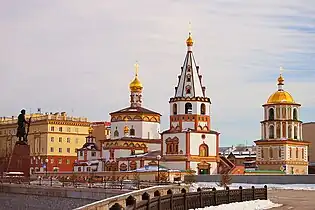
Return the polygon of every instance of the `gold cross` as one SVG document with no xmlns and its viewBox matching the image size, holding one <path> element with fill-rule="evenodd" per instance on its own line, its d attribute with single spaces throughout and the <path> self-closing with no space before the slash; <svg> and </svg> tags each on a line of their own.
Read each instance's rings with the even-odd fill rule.
<svg viewBox="0 0 315 210">
<path fill-rule="evenodd" d="M 139 65 L 137 61 L 136 62 L 134 66 L 135 66 L 135 75 L 137 78 L 138 74 Z"/>
<path fill-rule="evenodd" d="M 189 22 L 189 35 L 191 35 L 191 31 L 192 27 L 191 22 Z"/>
<path fill-rule="evenodd" d="M 284 71 L 284 69 L 281 65 L 280 67 L 280 75 L 282 75 Z"/>
</svg>

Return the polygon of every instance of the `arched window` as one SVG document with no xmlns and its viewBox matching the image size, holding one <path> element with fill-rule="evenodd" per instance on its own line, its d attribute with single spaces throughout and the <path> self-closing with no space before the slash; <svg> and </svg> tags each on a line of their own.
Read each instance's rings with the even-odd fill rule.
<svg viewBox="0 0 315 210">
<path fill-rule="evenodd" d="M 189 86 L 186 86 L 186 94 L 191 94 L 191 86 L 187 85 Z"/>
<path fill-rule="evenodd" d="M 130 130 L 130 136 L 135 136 L 135 130 L 132 125 L 132 128 Z"/>
<path fill-rule="evenodd" d="M 281 138 L 280 125 L 281 124 L 277 124 L 276 131 L 276 138 Z"/>
<path fill-rule="evenodd" d="M 173 115 L 177 115 L 177 104 L 175 104 L 177 103 L 173 104 Z"/>
<path fill-rule="evenodd" d="M 192 104 L 190 103 L 186 103 L 185 106 L 185 114 L 192 114 Z"/>
<path fill-rule="evenodd" d="M 296 125 L 294 128 L 294 139 L 297 139 L 298 137 L 298 133 L 297 135 L 298 130 Z"/>
<path fill-rule="evenodd" d="M 200 144 L 199 151 L 199 156 L 203 157 L 207 157 L 208 155 L 208 146 L 206 144 L 202 144 L 201 146 Z"/>
<path fill-rule="evenodd" d="M 274 120 L 274 109 L 272 108 L 270 108 L 268 112 L 268 119 L 270 120 Z"/>
<path fill-rule="evenodd" d="M 201 106 L 201 115 L 205 115 L 206 113 L 206 107 L 204 103 L 202 103 Z"/>
<path fill-rule="evenodd" d="M 299 157 L 299 150 L 297 146 L 296 151 L 296 159 L 300 158 Z"/>
<path fill-rule="evenodd" d="M 281 158 L 281 147 L 279 147 L 278 152 L 278 157 Z"/>
<path fill-rule="evenodd" d="M 302 148 L 302 158 L 304 161 L 305 152 L 304 148 Z"/>
<path fill-rule="evenodd" d="M 272 158 L 273 158 L 273 148 L 271 146 L 269 149 L 269 157 Z"/>
<path fill-rule="evenodd" d="M 187 75 L 186 77 L 187 79 L 186 80 L 187 82 L 191 82 L 191 75 Z"/>
<path fill-rule="evenodd" d="M 295 107 L 293 110 L 293 120 L 298 120 L 297 113 L 297 109 Z"/>
<path fill-rule="evenodd" d="M 289 150 L 289 158 L 292 158 L 292 147 L 290 147 Z"/>
<path fill-rule="evenodd" d="M 114 137 L 118 137 L 119 135 L 119 133 L 116 126 L 116 130 L 114 132 Z"/>
<path fill-rule="evenodd" d="M 274 139 L 274 127 L 275 126 L 271 125 L 269 127 L 269 139 Z"/>
<path fill-rule="evenodd" d="M 288 127 L 288 139 L 292 139 L 292 127 L 290 124 Z"/>
<path fill-rule="evenodd" d="M 176 137 L 172 138 L 171 140 L 171 138 L 167 138 L 165 141 L 166 145 L 166 154 L 178 154 L 179 146 L 179 139 Z"/>
</svg>

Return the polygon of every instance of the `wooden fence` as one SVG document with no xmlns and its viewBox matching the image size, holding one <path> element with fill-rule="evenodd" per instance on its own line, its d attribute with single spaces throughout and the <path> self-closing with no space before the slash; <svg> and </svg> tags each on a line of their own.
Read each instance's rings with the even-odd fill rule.
<svg viewBox="0 0 315 210">
<path fill-rule="evenodd" d="M 229 189 L 228 187 L 224 190 L 216 190 L 216 188 L 212 188 L 212 190 L 202 190 L 199 188 L 196 192 L 192 192 L 186 193 L 185 189 L 182 190 L 182 193 L 178 194 L 173 194 L 171 190 L 167 191 L 167 195 L 161 196 L 156 196 L 151 199 L 148 193 L 143 193 L 141 201 L 137 201 L 130 195 L 126 200 L 126 206 L 128 210 L 186 210 L 190 209 L 203 208 L 209 206 L 213 206 L 230 203 L 237 202 L 247 201 L 260 199 L 261 200 L 267 200 L 267 186 L 264 186 L 264 188 L 256 188 L 253 186 L 252 188 L 246 189 L 239 187 L 239 189 Z M 114 205 L 110 207 L 110 210 L 121 210 L 124 208 L 116 202 Z"/>
</svg>

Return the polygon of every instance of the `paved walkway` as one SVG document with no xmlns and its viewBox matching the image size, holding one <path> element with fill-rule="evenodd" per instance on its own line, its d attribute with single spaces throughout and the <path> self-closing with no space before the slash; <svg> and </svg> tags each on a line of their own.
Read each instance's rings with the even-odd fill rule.
<svg viewBox="0 0 315 210">
<path fill-rule="evenodd" d="M 269 190 L 268 193 L 268 199 L 275 203 L 283 204 L 283 206 L 276 208 L 272 208 L 275 210 L 314 210 L 315 208 L 315 191 L 310 191 L 304 190 L 306 191 L 300 190 Z"/>
</svg>

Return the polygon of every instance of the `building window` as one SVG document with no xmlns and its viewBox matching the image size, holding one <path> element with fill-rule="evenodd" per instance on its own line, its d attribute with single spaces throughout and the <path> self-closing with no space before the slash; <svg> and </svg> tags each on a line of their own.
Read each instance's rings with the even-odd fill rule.
<svg viewBox="0 0 315 210">
<path fill-rule="evenodd" d="M 274 109 L 272 108 L 270 108 L 268 112 L 268 119 L 270 120 L 274 120 Z"/>
<path fill-rule="evenodd" d="M 59 142 L 62 143 L 62 137 L 59 137 Z"/>
<path fill-rule="evenodd" d="M 299 157 L 299 148 L 296 148 L 296 159 L 300 158 Z"/>
<path fill-rule="evenodd" d="M 135 136 L 135 130 L 132 125 L 132 128 L 130 130 L 130 136 Z"/>
<path fill-rule="evenodd" d="M 54 163 L 54 159 L 50 159 L 50 163 L 53 164 Z"/>
<path fill-rule="evenodd" d="M 79 140 L 77 137 L 75 140 L 76 145 L 77 143 L 78 145 Z"/>
<path fill-rule="evenodd" d="M 136 170 L 137 168 L 137 163 L 135 161 L 131 161 L 130 164 L 130 170 Z"/>
<path fill-rule="evenodd" d="M 114 159 L 114 150 L 110 150 L 110 159 Z"/>
<path fill-rule="evenodd" d="M 91 168 L 89 167 L 87 167 L 87 171 L 90 172 L 91 170 Z"/>
<path fill-rule="evenodd" d="M 271 146 L 269 149 L 269 157 L 272 158 L 273 158 L 273 148 Z"/>
<path fill-rule="evenodd" d="M 62 164 L 62 158 L 59 158 L 58 160 L 58 164 Z"/>
<path fill-rule="evenodd" d="M 296 125 L 294 128 L 294 139 L 296 139 L 298 138 L 297 135 L 298 137 L 297 132 L 298 130 Z"/>
<path fill-rule="evenodd" d="M 71 132 L 71 128 L 69 127 L 67 127 L 67 132 Z"/>
<path fill-rule="evenodd" d="M 190 103 L 186 103 L 185 106 L 185 114 L 192 114 L 192 104 Z"/>
<path fill-rule="evenodd" d="M 118 137 L 119 135 L 119 133 L 116 126 L 116 130 L 114 132 L 114 137 Z"/>
<path fill-rule="evenodd" d="M 80 151 L 80 156 L 83 156 L 83 151 Z"/>
<path fill-rule="evenodd" d="M 186 80 L 187 82 L 191 82 L 191 75 L 187 75 L 187 79 Z"/>
<path fill-rule="evenodd" d="M 67 148 L 67 153 L 70 153 L 70 148 Z"/>
<path fill-rule="evenodd" d="M 202 144 L 201 146 L 200 144 L 199 151 L 199 156 L 204 157 L 210 156 L 208 154 L 208 146 L 206 144 Z"/>
<path fill-rule="evenodd" d="M 187 85 L 189 86 L 186 86 L 186 94 L 191 94 L 191 86 Z"/>
<path fill-rule="evenodd" d="M 297 113 L 297 109 L 295 107 L 293 110 L 293 120 L 298 120 Z"/>
<path fill-rule="evenodd" d="M 302 148 L 302 158 L 304 161 L 305 152 L 304 148 Z"/>
<path fill-rule="evenodd" d="M 269 127 L 269 139 L 273 139 L 274 137 L 274 127 L 275 126 L 271 125 Z"/>
<path fill-rule="evenodd" d="M 290 124 L 288 127 L 288 139 L 292 139 L 292 127 Z"/>
<path fill-rule="evenodd" d="M 261 158 L 264 159 L 264 148 L 261 148 Z"/>
<path fill-rule="evenodd" d="M 68 136 L 67 141 L 67 143 L 70 143 L 70 138 Z"/>
<path fill-rule="evenodd" d="M 51 142 L 54 142 L 54 137 L 51 137 Z"/>
<path fill-rule="evenodd" d="M 96 155 L 96 152 L 92 152 L 91 155 L 93 157 L 97 156 Z"/>
<path fill-rule="evenodd" d="M 205 115 L 206 113 L 206 107 L 204 103 L 202 103 L 201 106 L 201 115 Z"/>
<path fill-rule="evenodd" d="M 278 151 L 278 155 L 280 159 L 281 157 L 281 147 L 279 147 Z"/>
<path fill-rule="evenodd" d="M 70 164 L 70 160 L 68 158 L 66 161 L 66 164 Z"/>
<path fill-rule="evenodd" d="M 175 104 L 177 103 L 173 104 L 173 115 L 177 115 L 177 104 Z"/>
<path fill-rule="evenodd" d="M 166 154 L 178 154 L 178 150 L 179 140 L 177 137 L 175 137 L 172 139 L 170 138 L 166 139 Z"/>
<path fill-rule="evenodd" d="M 62 127 L 59 127 L 59 132 L 62 132 Z"/>
<path fill-rule="evenodd" d="M 62 153 L 62 148 L 59 148 L 59 153 Z"/>
<path fill-rule="evenodd" d="M 54 148 L 52 146 L 50 149 L 50 152 L 54 152 Z"/>
<path fill-rule="evenodd" d="M 50 130 L 53 131 L 54 131 L 54 126 L 51 126 Z"/>
<path fill-rule="evenodd" d="M 290 146 L 289 151 L 289 158 L 292 158 L 292 148 Z"/>
<path fill-rule="evenodd" d="M 81 172 L 81 167 L 78 167 L 78 171 Z"/>
</svg>

